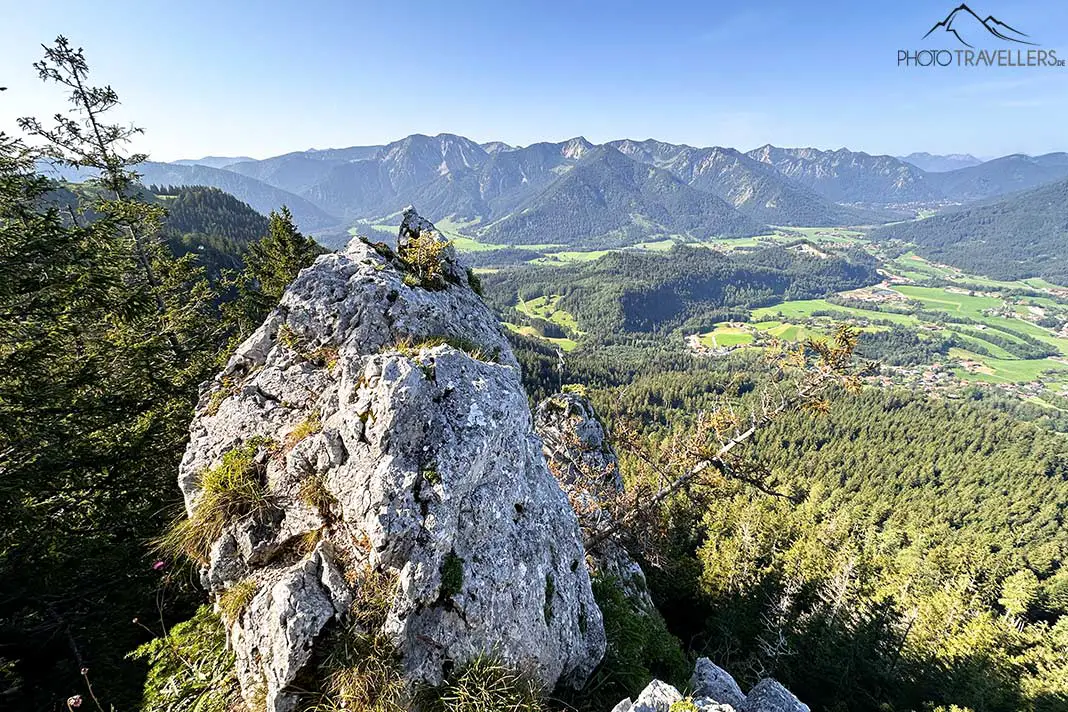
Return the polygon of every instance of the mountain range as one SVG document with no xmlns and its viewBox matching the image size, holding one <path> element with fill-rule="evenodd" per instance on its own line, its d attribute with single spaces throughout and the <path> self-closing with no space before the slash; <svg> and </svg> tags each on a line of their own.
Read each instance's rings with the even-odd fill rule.
<svg viewBox="0 0 1068 712">
<path fill-rule="evenodd" d="M 561 244 L 587 248 L 608 247 L 671 236 L 693 239 L 761 234 L 776 226 L 841 226 L 876 225 L 914 216 L 917 209 L 986 200 L 1068 178 L 1068 154 L 1012 155 L 982 163 L 970 156 L 909 155 L 906 159 L 841 149 L 787 148 L 766 145 L 747 152 L 725 147 L 696 147 L 653 140 L 616 140 L 598 146 L 581 137 L 520 147 L 500 142 L 479 143 L 455 134 L 415 135 L 387 144 L 294 152 L 261 160 L 216 156 L 165 163 L 146 163 L 138 167 L 146 184 L 211 186 L 227 191 L 262 213 L 288 204 L 301 228 L 333 242 L 345 239 L 346 229 L 356 224 L 373 233 L 376 226 L 395 225 L 401 210 L 410 204 L 470 237 L 498 244 Z"/>
<path fill-rule="evenodd" d="M 929 173 L 945 172 L 977 165 L 984 161 L 969 154 L 958 154 L 936 155 L 925 152 L 915 152 L 905 156 L 897 156 L 899 160 L 917 167 Z"/>
</svg>

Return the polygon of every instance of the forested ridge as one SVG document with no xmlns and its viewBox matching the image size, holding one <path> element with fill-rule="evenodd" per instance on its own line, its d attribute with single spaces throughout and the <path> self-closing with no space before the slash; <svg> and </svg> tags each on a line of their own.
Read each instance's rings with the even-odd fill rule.
<svg viewBox="0 0 1068 712">
<path fill-rule="evenodd" d="M 537 296 L 561 295 L 560 308 L 576 316 L 581 328 L 597 338 L 610 339 L 631 332 L 665 331 L 682 326 L 689 330 L 745 314 L 749 309 L 791 299 L 822 297 L 835 292 L 877 282 L 874 263 L 869 256 L 856 252 L 822 259 L 779 246 L 731 257 L 705 248 L 678 244 L 665 254 L 629 252 L 615 252 L 577 267 L 522 267 L 486 275 L 483 280 L 488 298 L 500 309 Z"/>
<path fill-rule="evenodd" d="M 148 191 L 165 207 L 164 234 L 172 251 L 178 255 L 194 252 L 198 254 L 199 260 L 214 275 L 224 268 L 241 269 L 241 256 L 248 245 L 264 236 L 268 229 L 268 219 L 232 196 L 216 188 L 197 186 L 149 186 Z"/>
<path fill-rule="evenodd" d="M 1068 258 L 1064 250 L 1068 233 L 1068 181 L 1060 181 L 984 205 L 966 207 L 917 221 L 898 223 L 877 229 L 870 235 L 873 240 L 897 239 L 918 245 L 918 253 L 932 260 L 953 265 L 972 273 L 986 275 L 996 279 L 1013 280 L 1037 276 L 1059 284 L 1068 285 Z"/>
</svg>

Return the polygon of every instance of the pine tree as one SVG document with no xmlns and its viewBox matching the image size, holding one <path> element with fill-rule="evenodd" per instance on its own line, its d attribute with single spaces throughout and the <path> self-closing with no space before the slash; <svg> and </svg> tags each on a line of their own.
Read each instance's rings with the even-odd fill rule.
<svg viewBox="0 0 1068 712">
<path fill-rule="evenodd" d="M 324 253 L 324 249 L 311 238 L 304 235 L 298 230 L 288 207 L 283 206 L 280 211 L 270 213 L 267 233 L 262 239 L 250 244 L 244 256 L 245 269 L 231 281 L 237 292 L 237 299 L 226 308 L 229 319 L 238 325 L 238 338 L 242 338 L 255 329 L 278 303 L 286 289 L 304 267 L 309 266 L 317 256 Z"/>
<path fill-rule="evenodd" d="M 224 330 L 214 293 L 193 256 L 175 259 L 165 247 L 160 234 L 161 208 L 147 201 L 131 168 L 145 158 L 120 151 L 136 130 L 104 123 L 105 113 L 119 102 L 114 90 L 88 86 L 85 56 L 60 37 L 36 66 L 42 79 L 65 86 L 76 109 L 49 127 L 34 119 L 21 119 L 22 129 L 45 144 L 37 153 L 6 137 L 0 139 L 0 647 L 4 702 L 27 709 L 57 709 L 70 694 L 83 693 L 91 670 L 97 694 L 118 708 L 133 709 L 138 696 L 140 672 L 122 659 L 144 636 L 130 621 L 135 617 L 158 618 L 158 577 L 145 542 L 163 530 L 178 499 L 173 485 L 199 383 L 216 369 Z M 51 160 L 98 171 L 98 178 L 74 192 L 65 191 L 34 174 L 33 165 L 43 155 Z"/>
</svg>

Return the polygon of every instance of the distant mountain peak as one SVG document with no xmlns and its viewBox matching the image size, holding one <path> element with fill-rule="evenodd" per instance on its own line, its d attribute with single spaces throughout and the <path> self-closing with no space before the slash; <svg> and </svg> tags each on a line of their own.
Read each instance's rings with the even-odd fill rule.
<svg viewBox="0 0 1068 712">
<path fill-rule="evenodd" d="M 181 159 L 170 162 L 176 165 L 194 166 L 197 165 L 207 166 L 213 168 L 222 168 L 235 163 L 255 160 L 249 157 L 245 156 L 226 157 L 228 156 L 206 156 L 196 159 Z"/>
<path fill-rule="evenodd" d="M 518 147 L 513 146 L 501 141 L 491 141 L 480 145 L 487 153 L 491 154 L 508 151 L 516 150 Z"/>
<path fill-rule="evenodd" d="M 582 157 L 595 146 L 581 135 L 563 142 L 561 152 L 566 158 L 573 159 L 578 159 Z"/>
<path fill-rule="evenodd" d="M 928 172 L 940 173 L 981 164 L 983 161 L 970 154 L 948 154 L 942 155 L 925 152 L 916 152 L 903 156 L 898 156 L 897 158 L 922 170 Z"/>
</svg>

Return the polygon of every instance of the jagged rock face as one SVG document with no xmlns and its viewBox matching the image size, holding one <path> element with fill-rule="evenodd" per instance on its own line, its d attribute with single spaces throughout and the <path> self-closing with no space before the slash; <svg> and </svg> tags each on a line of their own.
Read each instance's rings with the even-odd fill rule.
<svg viewBox="0 0 1068 712">
<path fill-rule="evenodd" d="M 589 562 L 595 573 L 615 579 L 625 594 L 639 609 L 652 613 L 656 609 L 649 594 L 644 572 L 619 542 L 608 539 L 592 545 L 587 535 L 609 524 L 609 513 L 604 509 L 605 499 L 620 495 L 624 486 L 616 453 L 592 404 L 584 397 L 574 393 L 560 393 L 543 400 L 535 410 L 535 429 L 542 439 L 544 453 L 550 469 L 567 492 L 583 526 Z"/>
<path fill-rule="evenodd" d="M 178 478 L 191 514 L 202 498 L 202 476 L 235 448 L 263 441 L 257 456 L 269 505 L 227 524 L 213 546 L 202 578 L 216 597 L 239 585 L 253 592 L 229 626 L 243 691 L 249 700 L 265 698 L 268 711 L 285 712 L 297 702 L 292 692 L 327 630 L 346 615 L 362 566 L 393 573 L 397 580 L 384 628 L 400 652 L 408 680 L 438 684 L 447 662 L 461 664 L 484 652 L 527 670 L 547 686 L 582 683 L 603 656 L 605 641 L 600 611 L 593 600 L 579 526 L 566 497 L 546 467 L 514 358 L 495 317 L 466 284 L 465 272 L 448 251 L 443 272 L 451 276 L 445 290 L 406 286 L 401 261 L 356 239 L 341 253 L 323 256 L 297 278 L 267 321 L 238 349 L 223 372 L 203 392 Z M 399 244 L 432 227 L 412 212 L 406 215 Z"/>
<path fill-rule="evenodd" d="M 673 704 L 684 699 L 679 691 L 672 686 L 659 680 L 654 679 L 640 694 L 636 700 L 625 699 L 616 705 L 612 712 L 669 712 Z"/>
<path fill-rule="evenodd" d="M 598 480 L 608 487 L 618 490 L 623 489 L 623 482 L 619 471 L 617 455 L 609 442 L 603 426 L 598 419 L 591 403 L 585 398 L 574 393 L 559 393 L 544 400 L 536 407 L 535 420 L 536 428 L 543 442 L 546 457 L 559 480 L 573 482 L 588 478 Z"/>
</svg>

